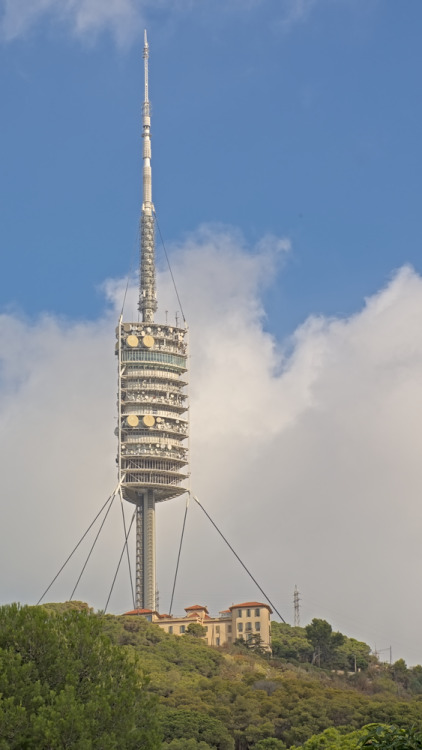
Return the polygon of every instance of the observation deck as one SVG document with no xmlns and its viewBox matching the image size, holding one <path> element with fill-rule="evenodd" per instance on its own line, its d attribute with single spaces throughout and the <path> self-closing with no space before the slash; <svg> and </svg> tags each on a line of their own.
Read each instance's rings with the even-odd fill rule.
<svg viewBox="0 0 422 750">
<path fill-rule="evenodd" d="M 182 485 L 188 475 L 182 471 L 188 461 L 186 442 L 188 436 L 187 399 L 186 389 L 187 356 L 186 329 L 155 323 L 121 323 L 116 328 L 116 353 L 119 359 L 119 423 L 116 431 L 119 439 L 118 458 L 123 496 L 129 501 L 137 503 L 140 494 L 152 489 L 157 503 L 184 493 L 187 489 Z"/>
</svg>

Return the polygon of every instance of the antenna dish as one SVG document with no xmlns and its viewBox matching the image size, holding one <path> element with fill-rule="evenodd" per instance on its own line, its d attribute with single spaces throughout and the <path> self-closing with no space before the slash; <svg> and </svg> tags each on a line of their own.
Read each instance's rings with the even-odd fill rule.
<svg viewBox="0 0 422 750">
<path fill-rule="evenodd" d="M 155 342 L 154 339 L 151 335 L 145 335 L 142 340 L 143 345 L 148 348 L 154 347 L 153 346 Z"/>
<path fill-rule="evenodd" d="M 132 427 L 137 427 L 139 423 L 139 418 L 135 415 L 129 415 L 127 418 L 127 424 Z"/>
<path fill-rule="evenodd" d="M 145 426 L 150 427 L 154 426 L 155 422 L 155 418 L 151 415 L 149 414 L 144 416 L 142 421 Z"/>
<path fill-rule="evenodd" d="M 139 340 L 137 336 L 133 335 L 129 335 L 126 340 L 126 343 L 131 347 L 137 347 L 139 343 Z"/>
</svg>

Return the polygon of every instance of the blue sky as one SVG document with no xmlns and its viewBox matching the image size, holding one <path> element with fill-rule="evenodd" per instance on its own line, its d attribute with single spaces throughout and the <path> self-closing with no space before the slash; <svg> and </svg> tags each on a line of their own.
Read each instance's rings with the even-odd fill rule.
<svg viewBox="0 0 422 750">
<path fill-rule="evenodd" d="M 294 585 L 301 591 L 303 624 L 315 616 L 327 618 L 337 629 L 421 664 L 420 540 L 422 536 L 420 449 L 422 443 L 421 110 L 420 84 L 422 7 L 419 0 L 399 4 L 391 0 L 160 0 L 0 0 L 0 84 L 1 96 L 0 183 L 2 271 L 0 275 L 0 471 L 5 502 L 0 505 L 0 568 L 7 571 L 0 598 L 34 603 L 115 485 L 115 391 L 114 331 L 128 272 L 136 266 L 141 186 L 142 33 L 147 26 L 150 45 L 150 93 L 153 109 L 153 197 L 191 331 L 192 487 L 283 614 L 291 622 Z M 190 511 L 174 611 L 199 601 L 214 611 L 259 596 L 198 514 Z M 184 499 L 158 508 L 158 576 L 162 608 L 169 606 Z M 119 511 L 94 567 L 76 595 L 103 609 L 122 543 Z M 159 245 L 159 314 L 177 309 Z M 53 600 L 67 599 L 79 572 L 73 569 L 50 593 Z M 132 606 L 126 583 L 120 580 L 110 610 L 120 612 Z M 126 316 L 136 309 L 136 282 L 131 278 Z"/>
<path fill-rule="evenodd" d="M 421 171 L 420 27 L 422 12 L 419 0 L 407 1 L 405 11 L 395 3 L 339 0 L 233 2 L 225 3 L 162 3 L 158 12 L 133 2 L 133 12 L 140 27 L 147 23 L 151 48 L 151 97 L 153 104 L 153 145 L 154 197 L 165 241 L 178 240 L 204 222 L 228 223 L 242 231 L 248 245 L 267 233 L 290 237 L 293 251 L 283 274 L 267 294 L 268 326 L 283 336 L 310 313 L 350 314 L 406 260 L 419 268 Z M 140 198 L 140 104 L 142 96 L 141 35 L 132 35 L 115 11 L 102 29 L 102 16 L 92 1 L 92 27 L 75 31 L 77 9 L 91 4 L 80 0 L 64 19 L 52 1 L 50 12 L 41 13 L 1 46 L 2 137 L 0 146 L 2 219 L 0 233 L 4 262 L 0 285 L 2 306 L 17 305 L 31 315 L 47 309 L 72 317 L 96 317 L 104 301 L 96 290 L 104 278 L 127 274 L 136 241 Z M 10 34 L 12 4 L 3 3 L 3 35 Z"/>
</svg>

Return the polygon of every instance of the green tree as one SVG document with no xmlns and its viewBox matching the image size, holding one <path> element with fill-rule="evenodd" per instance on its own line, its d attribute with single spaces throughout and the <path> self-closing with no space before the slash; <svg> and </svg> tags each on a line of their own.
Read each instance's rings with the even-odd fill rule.
<svg viewBox="0 0 422 750">
<path fill-rule="evenodd" d="M 406 663 L 403 659 L 399 659 L 392 665 L 391 670 L 394 681 L 399 684 L 406 688 L 408 687 L 410 682 L 411 676 L 407 667 Z"/>
<path fill-rule="evenodd" d="M 343 645 L 345 638 L 342 634 L 338 632 L 334 633 L 330 624 L 325 620 L 314 618 L 309 626 L 308 624 L 305 629 L 307 637 L 314 649 L 312 662 L 318 664 L 333 665 L 337 648 Z"/>
<path fill-rule="evenodd" d="M 180 739 L 182 740 L 176 739 L 168 743 L 162 743 L 162 750 L 216 750 L 216 745 L 210 745 L 203 741 L 198 741 L 194 739 Z"/>
<path fill-rule="evenodd" d="M 193 739 L 198 742 L 203 741 L 207 743 L 217 750 L 233 750 L 234 746 L 233 740 L 223 723 L 217 719 L 200 712 L 188 710 L 166 710 L 162 716 L 162 725 L 164 741 L 170 742 L 174 739 L 182 739 L 186 740 Z"/>
<path fill-rule="evenodd" d="M 422 732 L 418 731 L 415 727 L 400 727 L 393 725 L 388 726 L 378 725 L 373 725 L 366 728 L 367 732 L 361 742 L 361 747 L 370 747 L 374 750 L 421 750 L 422 746 Z"/>
<path fill-rule="evenodd" d="M 352 671 L 366 670 L 373 661 L 377 661 L 370 655 L 371 647 L 365 643 L 352 638 L 344 637 L 343 644 L 336 649 L 336 654 L 338 658 L 339 665 L 343 665 L 347 670 Z"/>
<path fill-rule="evenodd" d="M 199 623 L 193 622 L 186 627 L 185 636 L 189 636 L 197 638 L 203 638 L 206 634 L 206 628 Z"/>
<path fill-rule="evenodd" d="M 306 635 L 305 629 L 300 627 L 293 627 L 286 623 L 272 622 L 272 651 L 275 658 L 305 662 L 311 661 L 313 653 L 313 647 Z"/>
<path fill-rule="evenodd" d="M 312 736 L 301 746 L 300 750 L 359 750 L 361 737 L 367 734 L 362 730 L 360 730 L 345 734 L 340 733 L 336 728 L 329 728 L 320 734 Z M 298 750 L 295 747 L 290 750 Z"/>
<path fill-rule="evenodd" d="M 155 698 L 147 691 L 147 679 L 140 667 L 138 659 L 133 658 L 103 635 L 101 619 L 90 612 L 73 610 L 60 613 L 49 612 L 41 607 L 23 607 L 12 605 L 0 607 L 0 750 L 47 750 L 65 747 L 76 747 L 80 750 L 136 750 L 140 747 L 153 750 L 160 747 L 159 725 Z"/>
<path fill-rule="evenodd" d="M 422 665 L 417 665 L 414 667 L 409 669 L 409 686 L 412 693 L 417 694 L 422 693 Z"/>
</svg>

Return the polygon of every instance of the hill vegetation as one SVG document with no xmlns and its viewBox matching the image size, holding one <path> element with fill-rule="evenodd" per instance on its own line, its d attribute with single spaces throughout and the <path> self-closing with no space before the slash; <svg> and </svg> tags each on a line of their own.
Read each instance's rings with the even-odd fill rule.
<svg viewBox="0 0 422 750">
<path fill-rule="evenodd" d="M 154 750 L 279 750 L 292 747 L 304 750 L 354 750 L 367 734 L 366 725 L 394 725 L 396 749 L 422 746 L 397 744 L 410 736 L 407 728 L 412 726 L 416 741 L 422 728 L 422 667 L 408 668 L 402 659 L 391 666 L 379 663 L 366 644 L 333 631 L 325 620 L 315 620 L 304 629 L 273 622 L 273 659 L 262 653 L 258 643 L 250 649 L 241 641 L 229 648 L 216 649 L 205 645 L 196 629 L 184 636 L 171 636 L 141 617 L 95 614 L 84 604 L 75 602 L 34 607 L 7 606 L 0 609 L 0 750 L 19 748 L 70 748 L 112 750 L 119 748 Z M 390 736 L 385 726 L 377 739 Z"/>
</svg>

